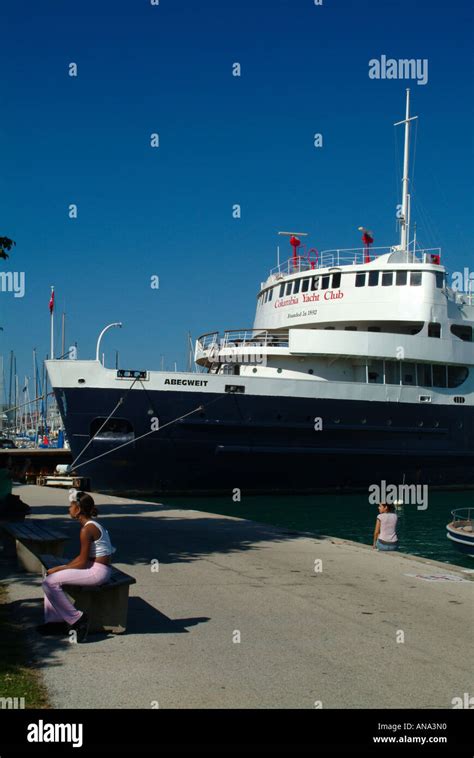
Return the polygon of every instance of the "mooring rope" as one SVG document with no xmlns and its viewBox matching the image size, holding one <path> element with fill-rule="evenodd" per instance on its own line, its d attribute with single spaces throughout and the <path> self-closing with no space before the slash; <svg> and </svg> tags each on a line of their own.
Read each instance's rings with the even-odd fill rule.
<svg viewBox="0 0 474 758">
<path fill-rule="evenodd" d="M 134 443 L 156 432 L 161 430 L 174 423 L 189 416 L 201 410 L 206 406 L 201 405 L 193 410 L 165 424 L 157 430 L 152 430 L 140 436 L 118 446 L 97 456 L 74 467 L 75 470 L 94 461 L 120 449 L 126 446 Z M 93 437 L 90 441 L 92 442 Z"/>
<path fill-rule="evenodd" d="M 136 377 L 125 394 L 119 398 L 118 402 L 110 414 L 99 429 L 80 452 L 71 465 L 70 469 L 74 468 L 76 463 L 96 437 L 104 427 L 110 419 L 117 409 L 124 401 L 126 397 L 138 379 Z"/>
</svg>

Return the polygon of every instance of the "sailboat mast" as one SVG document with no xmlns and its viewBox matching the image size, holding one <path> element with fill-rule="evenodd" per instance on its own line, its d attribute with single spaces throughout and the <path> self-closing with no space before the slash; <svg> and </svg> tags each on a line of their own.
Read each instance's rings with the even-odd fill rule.
<svg viewBox="0 0 474 758">
<path fill-rule="evenodd" d="M 66 315 L 64 311 L 62 314 L 62 331 L 61 352 L 61 356 L 62 358 L 65 354 L 65 321 Z"/>
</svg>

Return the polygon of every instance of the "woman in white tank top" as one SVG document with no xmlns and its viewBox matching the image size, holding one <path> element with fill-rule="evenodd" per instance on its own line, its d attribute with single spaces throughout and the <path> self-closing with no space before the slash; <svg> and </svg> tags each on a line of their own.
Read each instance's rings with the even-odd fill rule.
<svg viewBox="0 0 474 758">
<path fill-rule="evenodd" d="M 45 622 L 36 629 L 41 634 L 65 634 L 73 630 L 76 634 L 76 642 L 84 642 L 88 634 L 89 622 L 87 614 L 76 609 L 64 593 L 63 586 L 68 584 L 86 586 L 99 585 L 107 582 L 111 574 L 111 557 L 115 550 L 112 545 L 107 530 L 93 518 L 98 515 L 93 498 L 88 494 L 71 489 L 69 497 L 69 515 L 81 525 L 80 536 L 80 553 L 66 564 L 48 570 L 43 582 Z"/>
<path fill-rule="evenodd" d="M 384 503 L 380 503 L 378 507 L 379 515 L 377 516 L 373 540 L 373 549 L 377 549 L 381 551 L 391 551 L 398 550 L 398 539 L 396 531 L 398 517 L 397 516 L 394 505 L 388 505 Z"/>
</svg>

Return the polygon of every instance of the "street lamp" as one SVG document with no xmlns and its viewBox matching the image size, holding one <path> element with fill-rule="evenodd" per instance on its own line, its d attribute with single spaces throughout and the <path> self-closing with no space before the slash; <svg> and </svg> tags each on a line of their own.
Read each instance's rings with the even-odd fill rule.
<svg viewBox="0 0 474 758">
<path fill-rule="evenodd" d="M 96 352 L 96 361 L 99 361 L 100 349 L 100 345 L 103 335 L 110 329 L 114 327 L 122 328 L 122 322 L 115 322 L 106 326 L 101 332 L 99 336 L 97 341 Z"/>
</svg>

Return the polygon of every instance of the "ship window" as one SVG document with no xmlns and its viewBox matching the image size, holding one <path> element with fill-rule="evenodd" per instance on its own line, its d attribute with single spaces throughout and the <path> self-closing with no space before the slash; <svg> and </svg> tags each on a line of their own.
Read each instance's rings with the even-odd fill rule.
<svg viewBox="0 0 474 758">
<path fill-rule="evenodd" d="M 361 272 L 356 274 L 355 285 L 357 287 L 361 287 L 365 286 L 366 278 L 366 274 L 365 272 Z"/>
<path fill-rule="evenodd" d="M 280 286 L 279 296 L 280 298 L 284 296 L 285 286 L 285 285 L 283 282 Z"/>
<path fill-rule="evenodd" d="M 417 363 L 418 377 L 418 385 L 426 387 L 432 387 L 432 368 L 431 364 L 427 363 Z"/>
<path fill-rule="evenodd" d="M 441 325 L 438 323 L 431 322 L 433 323 L 429 323 L 428 328 L 428 336 L 431 337 L 440 338 L 441 336 Z"/>
<path fill-rule="evenodd" d="M 345 329 L 347 331 L 357 331 L 357 327 L 355 326 L 346 326 Z"/>
<path fill-rule="evenodd" d="M 335 327 L 333 326 L 327 326 L 323 328 L 326 330 L 335 330 Z"/>
<path fill-rule="evenodd" d="M 97 417 L 91 422 L 90 429 L 90 437 L 96 439 L 115 441 L 119 440 L 124 441 L 134 438 L 134 432 L 132 424 L 128 420 L 120 418 L 112 418 L 107 420 L 105 417 Z"/>
<path fill-rule="evenodd" d="M 266 303 L 268 298 L 268 290 L 266 291 L 265 292 L 263 296 L 263 303 Z"/>
<path fill-rule="evenodd" d="M 459 338 L 464 341 L 473 342 L 473 331 L 472 327 L 467 325 L 461 324 L 451 324 L 451 330 L 452 334 L 453 334 Z"/>
<path fill-rule="evenodd" d="M 436 280 L 436 287 L 440 289 L 444 287 L 444 273 L 442 272 L 435 272 Z"/>
<path fill-rule="evenodd" d="M 368 332 L 380 332 L 381 330 L 379 326 L 369 326 L 368 328 Z"/>
<path fill-rule="evenodd" d="M 329 288 L 330 276 L 328 275 L 324 275 L 321 279 L 321 289 L 327 289 Z"/>
<path fill-rule="evenodd" d="M 319 287 L 319 276 L 316 276 L 312 278 L 311 283 L 311 290 L 314 291 L 318 289 Z"/>
<path fill-rule="evenodd" d="M 309 284 L 310 280 L 306 278 L 307 279 L 303 279 L 301 289 L 302 292 L 307 292 L 309 288 Z"/>
<path fill-rule="evenodd" d="M 397 271 L 396 274 L 396 285 L 399 286 L 403 286 L 407 284 L 407 271 Z"/>
<path fill-rule="evenodd" d="M 383 272 L 382 275 L 382 286 L 392 286 L 393 282 L 393 272 Z"/>
<path fill-rule="evenodd" d="M 273 288 L 271 288 L 268 292 L 268 301 L 271 301 L 273 297 Z"/>
<path fill-rule="evenodd" d="M 402 385 L 416 385 L 416 366 L 417 365 L 403 362 L 402 365 Z"/>
<path fill-rule="evenodd" d="M 383 383 L 383 361 L 379 360 L 372 360 L 368 367 L 368 383 Z"/>
<path fill-rule="evenodd" d="M 447 368 L 445 365 L 435 364 L 433 366 L 433 386 L 437 387 L 441 387 L 443 388 L 447 386 Z"/>
<path fill-rule="evenodd" d="M 469 371 L 467 367 L 461 366 L 448 366 L 448 387 L 454 388 L 459 386 L 465 382 L 469 375 Z"/>
<path fill-rule="evenodd" d="M 332 288 L 339 288 L 341 284 L 341 272 L 337 272 L 332 275 Z"/>
<path fill-rule="evenodd" d="M 389 384 L 400 385 L 400 362 L 396 361 L 385 361 L 385 383 Z"/>
<path fill-rule="evenodd" d="M 370 271 L 369 273 L 369 277 L 368 286 L 371 287 L 376 286 L 378 285 L 379 275 L 379 271 Z"/>
<path fill-rule="evenodd" d="M 294 288 L 293 293 L 295 294 L 299 292 L 301 280 L 299 279 L 298 279 L 294 281 Z"/>
<path fill-rule="evenodd" d="M 410 285 L 413 286 L 421 286 L 422 282 L 422 272 L 410 272 Z"/>
<path fill-rule="evenodd" d="M 286 288 L 286 294 L 287 296 L 291 294 L 292 289 L 292 285 L 293 283 L 291 281 L 287 283 Z"/>
<path fill-rule="evenodd" d="M 463 396 L 455 396 L 454 399 L 454 403 L 462 404 L 465 403 L 465 397 Z"/>
<path fill-rule="evenodd" d="M 238 393 L 245 393 L 245 386 L 239 385 L 225 385 L 225 392 L 233 394 Z"/>
</svg>

